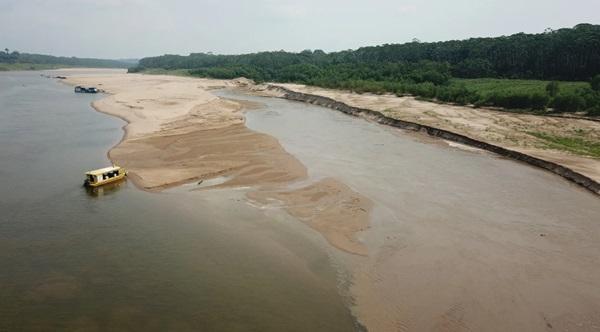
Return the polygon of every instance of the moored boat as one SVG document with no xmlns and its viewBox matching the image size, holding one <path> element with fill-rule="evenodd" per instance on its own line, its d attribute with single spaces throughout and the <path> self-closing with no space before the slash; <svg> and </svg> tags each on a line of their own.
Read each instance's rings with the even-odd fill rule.
<svg viewBox="0 0 600 332">
<path fill-rule="evenodd" d="M 127 173 L 125 169 L 115 165 L 112 166 L 89 171 L 85 173 L 84 186 L 89 187 L 97 187 L 106 184 L 114 182 L 122 179 L 126 177 Z"/>
<path fill-rule="evenodd" d="M 74 92 L 79 93 L 98 93 L 100 90 L 94 87 L 89 87 L 77 86 L 74 88 Z"/>
</svg>

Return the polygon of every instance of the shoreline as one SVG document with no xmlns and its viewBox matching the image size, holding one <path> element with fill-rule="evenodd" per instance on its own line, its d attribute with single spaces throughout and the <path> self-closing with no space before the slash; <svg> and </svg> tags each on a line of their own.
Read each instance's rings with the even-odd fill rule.
<svg viewBox="0 0 600 332">
<path fill-rule="evenodd" d="M 483 150 L 548 171 L 582 187 L 595 194 L 600 196 L 600 183 L 592 178 L 585 175 L 570 168 L 551 161 L 539 158 L 532 155 L 482 141 L 451 131 L 414 122 L 397 119 L 385 115 L 380 112 L 369 109 L 351 106 L 343 102 L 328 97 L 295 91 L 275 84 L 269 84 L 266 89 L 278 90 L 284 93 L 282 98 L 316 105 L 325 107 L 345 113 L 349 115 L 360 117 L 380 124 L 416 132 L 424 132 L 430 136 Z"/>
<path fill-rule="evenodd" d="M 116 117 L 126 122 L 121 140 L 106 153 L 111 162 L 127 169 L 131 180 L 137 188 L 150 192 L 158 192 L 183 184 L 225 177 L 226 181 L 200 189 L 243 187 L 251 188 L 246 196 L 265 206 L 285 195 L 287 203 L 280 207 L 321 234 L 333 246 L 348 253 L 365 256 L 367 252 L 365 245 L 356 240 L 355 234 L 367 228 L 372 204 L 369 199 L 335 179 L 310 183 L 299 191 L 290 189 L 288 185 L 308 179 L 306 167 L 296 158 L 283 149 L 276 138 L 250 129 L 245 126 L 244 111 L 250 111 L 255 106 L 215 96 L 210 91 L 217 87 L 231 88 L 238 86 L 230 81 L 203 80 L 177 77 L 160 77 L 136 74 L 69 76 L 64 82 L 73 85 L 96 85 L 105 90 L 106 96 L 92 102 L 93 109 L 101 113 Z M 302 190 L 314 190 L 328 192 L 323 199 L 305 200 Z M 354 200 L 350 205 L 339 204 L 350 197 Z M 320 211 L 306 216 L 307 211 Z"/>
</svg>

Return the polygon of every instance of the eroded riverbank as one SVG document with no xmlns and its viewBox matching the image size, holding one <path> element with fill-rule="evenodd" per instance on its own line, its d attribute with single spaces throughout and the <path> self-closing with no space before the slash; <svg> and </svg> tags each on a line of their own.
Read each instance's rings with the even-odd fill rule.
<svg viewBox="0 0 600 332">
<path fill-rule="evenodd" d="M 427 131 L 440 130 L 466 137 L 474 141 L 472 145 L 487 149 L 486 145 L 492 145 L 501 149 L 513 151 L 524 156 L 512 159 L 526 159 L 530 157 L 546 162 L 570 169 L 596 182 L 600 182 L 600 161 L 592 156 L 576 154 L 550 146 L 536 135 L 540 133 L 557 137 L 567 137 L 584 138 L 597 143 L 600 139 L 600 123 L 583 119 L 550 117 L 490 110 L 420 101 L 412 97 L 399 97 L 392 95 L 355 94 L 348 91 L 326 89 L 296 84 L 273 84 L 267 85 L 250 86 L 252 90 L 268 95 L 272 95 L 311 102 L 373 119 L 380 122 L 412 129 L 428 128 Z M 450 135 L 451 140 L 466 141 L 462 138 Z M 557 168 L 548 164 L 548 168 Z M 597 186 L 592 191 L 598 192 Z M 584 178 L 578 182 L 586 182 Z"/>
</svg>

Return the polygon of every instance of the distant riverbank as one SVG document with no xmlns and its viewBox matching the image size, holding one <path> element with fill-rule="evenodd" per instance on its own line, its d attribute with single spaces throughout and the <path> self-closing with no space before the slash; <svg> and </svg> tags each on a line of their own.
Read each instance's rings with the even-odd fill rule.
<svg viewBox="0 0 600 332">
<path fill-rule="evenodd" d="M 41 70 L 54 69 L 65 68 L 68 66 L 58 65 L 46 64 L 24 63 L 0 63 L 0 71 L 28 71 Z"/>
</svg>

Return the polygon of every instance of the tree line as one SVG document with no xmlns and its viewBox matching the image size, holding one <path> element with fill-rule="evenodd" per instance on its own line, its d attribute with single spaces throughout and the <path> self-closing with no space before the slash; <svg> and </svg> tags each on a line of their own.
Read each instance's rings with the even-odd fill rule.
<svg viewBox="0 0 600 332">
<path fill-rule="evenodd" d="M 127 68 L 131 66 L 131 64 L 123 61 L 115 60 L 88 58 L 67 57 L 59 56 L 55 56 L 39 54 L 23 53 L 5 48 L 3 51 L 0 51 L 0 63 L 15 64 L 23 63 L 24 64 L 38 64 L 62 66 L 85 67 L 117 68 Z"/>
<path fill-rule="evenodd" d="M 209 53 L 193 53 L 187 56 L 166 55 L 141 59 L 137 67 L 131 68 L 131 72 L 142 71 L 149 68 L 176 69 L 185 69 L 194 76 L 229 79 L 242 76 L 258 81 L 293 82 L 326 87 L 348 89 L 359 92 L 410 94 L 442 101 L 514 108 L 545 109 L 549 107 L 563 111 L 580 111 L 597 112 L 600 107 L 598 92 L 590 86 L 576 91 L 549 93 L 553 90 L 540 93 L 521 92 L 517 90 L 483 94 L 470 88 L 468 84 L 457 82 L 453 78 L 477 78 L 532 79 L 558 81 L 590 81 L 600 73 L 600 25 L 580 24 L 572 28 L 550 30 L 537 34 L 520 33 L 508 36 L 426 43 L 416 41 L 402 44 L 388 44 L 344 51 L 327 53 L 321 50 L 307 50 L 297 53 L 281 51 L 236 55 L 216 55 Z"/>
</svg>

